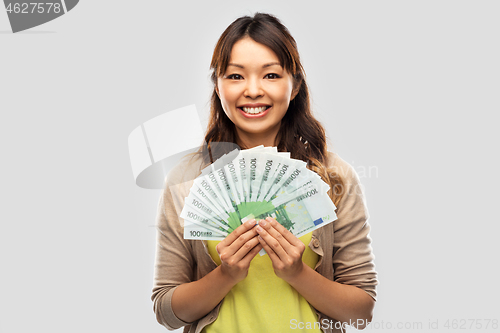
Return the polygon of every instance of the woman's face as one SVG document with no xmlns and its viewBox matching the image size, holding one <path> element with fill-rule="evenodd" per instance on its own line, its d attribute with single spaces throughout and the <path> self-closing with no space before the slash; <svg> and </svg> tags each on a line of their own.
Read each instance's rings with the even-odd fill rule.
<svg viewBox="0 0 500 333">
<path fill-rule="evenodd" d="M 256 42 L 249 37 L 245 37 L 234 44 L 230 56 L 229 64 L 223 76 L 218 78 L 216 90 L 226 114 L 235 125 L 240 139 L 248 145 L 253 146 L 260 144 L 272 145 L 280 127 L 281 120 L 287 111 L 290 101 L 297 95 L 293 90 L 293 77 L 280 64 L 277 56 L 270 48 Z"/>
</svg>

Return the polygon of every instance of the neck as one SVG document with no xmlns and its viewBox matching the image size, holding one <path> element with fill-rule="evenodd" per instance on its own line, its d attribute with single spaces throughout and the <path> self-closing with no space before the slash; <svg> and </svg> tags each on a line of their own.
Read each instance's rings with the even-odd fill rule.
<svg viewBox="0 0 500 333">
<path fill-rule="evenodd" d="M 261 145 L 268 147 L 275 146 L 275 142 L 279 128 L 279 124 L 276 128 L 269 131 L 265 133 L 250 133 L 241 131 L 238 129 L 236 129 L 237 139 L 237 143 L 240 147 L 251 148 Z"/>
</svg>

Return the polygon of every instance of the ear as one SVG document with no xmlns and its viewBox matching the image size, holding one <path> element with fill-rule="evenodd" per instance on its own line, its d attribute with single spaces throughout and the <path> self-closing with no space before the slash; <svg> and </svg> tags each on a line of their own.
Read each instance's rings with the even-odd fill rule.
<svg viewBox="0 0 500 333">
<path fill-rule="evenodd" d="M 217 83 L 216 83 L 214 88 L 216 93 L 220 100 L 220 96 L 218 87 Z"/>
<path fill-rule="evenodd" d="M 294 99 L 299 92 L 300 90 L 301 83 L 297 84 L 298 83 L 294 83 L 294 88 L 293 88 L 290 100 L 291 102 Z"/>
</svg>

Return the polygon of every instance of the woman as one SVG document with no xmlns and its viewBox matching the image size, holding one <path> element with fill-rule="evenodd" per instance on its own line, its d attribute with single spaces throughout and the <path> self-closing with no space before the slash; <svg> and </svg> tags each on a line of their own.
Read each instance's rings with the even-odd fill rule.
<svg viewBox="0 0 500 333">
<path fill-rule="evenodd" d="M 359 179 L 351 166 L 327 149 L 324 128 L 311 114 L 308 90 L 295 41 L 279 20 L 268 14 L 257 13 L 252 17 L 242 17 L 233 22 L 222 34 L 215 48 L 211 65 L 214 88 L 211 104 L 211 116 L 205 139 L 208 144 L 196 155 L 177 166 L 167 177 L 167 185 L 160 201 L 158 215 L 158 239 L 153 294 L 154 310 L 160 323 L 170 329 L 186 326 L 185 332 L 285 332 L 289 331 L 328 332 L 340 332 L 341 323 L 355 323 L 361 329 L 371 320 L 376 296 L 377 277 L 374 267 L 367 220 L 368 216 L 363 195 L 359 190 Z M 232 142 L 245 149 L 260 145 L 277 146 L 279 151 L 289 151 L 292 158 L 306 160 L 308 168 L 318 173 L 331 187 L 329 194 L 337 208 L 337 220 L 298 239 L 273 219 L 246 222 L 220 242 L 184 240 L 182 225 L 179 215 L 194 179 L 213 158 L 214 151 L 206 151 L 219 142 Z M 268 255 L 256 255 L 263 247 Z"/>
</svg>

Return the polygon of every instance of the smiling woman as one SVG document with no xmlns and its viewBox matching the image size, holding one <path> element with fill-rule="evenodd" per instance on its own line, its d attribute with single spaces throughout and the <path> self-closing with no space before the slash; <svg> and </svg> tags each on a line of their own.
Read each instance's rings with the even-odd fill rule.
<svg viewBox="0 0 500 333">
<path fill-rule="evenodd" d="M 324 128 L 312 115 L 307 84 L 295 41 L 285 26 L 275 16 L 258 13 L 251 17 L 245 16 L 234 21 L 222 34 L 215 48 L 211 64 L 213 88 L 210 118 L 205 138 L 206 143 L 194 157 L 179 164 L 167 177 L 167 184 L 158 207 L 158 239 L 155 272 L 155 282 L 152 298 L 158 322 L 170 329 L 186 326 L 185 332 L 285 332 L 292 330 L 312 332 L 341 332 L 341 323 L 352 322 L 362 329 L 371 319 L 376 297 L 377 274 L 374 267 L 367 210 L 357 175 L 352 167 L 334 153 L 328 152 Z M 214 146 L 222 142 L 236 143 L 244 150 L 260 145 L 277 147 L 279 152 L 289 152 L 291 157 L 307 162 L 307 168 L 317 173 L 330 187 L 329 195 L 337 208 L 337 220 L 299 238 L 293 235 L 273 218 L 259 221 L 251 220 L 244 223 L 220 242 L 183 239 L 183 222 L 178 216 L 194 179 L 206 165 L 213 161 Z M 316 323 L 310 329 L 297 323 Z M 255 256 L 262 248 L 266 250 L 266 256 Z"/>
<path fill-rule="evenodd" d="M 225 74 L 217 79 L 216 91 L 221 101 L 225 113 L 235 126 L 237 137 L 237 144 L 243 147 L 250 147 L 256 145 L 273 146 L 280 128 L 281 120 L 287 111 L 290 102 L 298 92 L 298 87 L 295 83 L 291 74 L 282 67 L 277 56 L 272 50 L 247 36 L 234 44 L 231 53 L 230 60 Z"/>
</svg>

